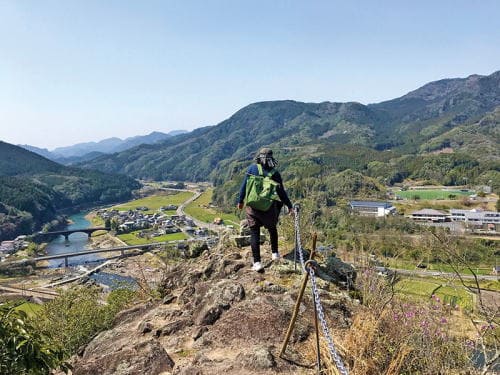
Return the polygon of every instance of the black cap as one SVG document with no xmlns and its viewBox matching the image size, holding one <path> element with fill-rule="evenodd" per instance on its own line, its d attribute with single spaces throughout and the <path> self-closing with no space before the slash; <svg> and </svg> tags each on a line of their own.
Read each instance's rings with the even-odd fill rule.
<svg viewBox="0 0 500 375">
<path fill-rule="evenodd" d="M 257 157 L 272 157 L 273 155 L 273 151 L 269 148 L 264 147 L 259 150 Z"/>
</svg>

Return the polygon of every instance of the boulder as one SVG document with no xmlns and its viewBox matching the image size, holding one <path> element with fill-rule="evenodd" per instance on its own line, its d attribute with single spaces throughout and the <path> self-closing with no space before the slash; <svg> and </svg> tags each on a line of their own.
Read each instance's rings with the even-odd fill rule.
<svg viewBox="0 0 500 375">
<path fill-rule="evenodd" d="M 272 353 L 269 347 L 261 346 L 256 346 L 249 352 L 240 353 L 237 358 L 236 362 L 240 362 L 244 368 L 252 370 L 263 370 L 270 369 L 276 367 L 276 362 Z"/>
<path fill-rule="evenodd" d="M 136 341 L 130 338 L 129 334 L 118 339 L 111 337 L 113 335 L 105 335 L 92 341 L 88 348 L 86 349 L 82 358 L 78 358 L 73 365 L 73 369 L 72 373 L 75 375 L 91 375 L 100 374 L 104 375 L 139 374 L 147 374 L 156 375 L 173 369 L 174 363 L 157 339 L 151 338 L 145 341 Z M 124 343 L 121 339 L 126 339 L 129 343 Z"/>
<path fill-rule="evenodd" d="M 142 334 L 144 334 L 152 331 L 153 327 L 152 323 L 147 321 L 143 321 L 139 324 L 138 328 L 138 332 Z"/>
<path fill-rule="evenodd" d="M 318 272 L 318 276 L 323 279 L 340 285 L 345 285 L 349 288 L 352 288 L 356 279 L 357 274 L 354 268 L 351 264 L 344 262 L 333 253 L 326 258 L 326 266 L 321 266 Z"/>
<path fill-rule="evenodd" d="M 173 334 L 179 331 L 188 326 L 192 325 L 192 323 L 190 320 L 182 319 L 167 324 L 161 328 L 156 331 L 156 335 L 159 336 L 165 336 Z"/>
<path fill-rule="evenodd" d="M 223 311 L 229 309 L 231 305 L 243 299 L 246 294 L 242 285 L 232 280 L 225 279 L 218 282 L 209 288 L 200 288 L 204 290 L 204 293 L 199 293 L 196 297 L 197 308 L 194 314 L 194 320 L 196 325 L 211 325 L 220 317 Z"/>
<path fill-rule="evenodd" d="M 163 299 L 163 304 L 169 304 L 175 301 L 176 297 L 170 294 L 168 295 L 166 295 Z"/>
</svg>

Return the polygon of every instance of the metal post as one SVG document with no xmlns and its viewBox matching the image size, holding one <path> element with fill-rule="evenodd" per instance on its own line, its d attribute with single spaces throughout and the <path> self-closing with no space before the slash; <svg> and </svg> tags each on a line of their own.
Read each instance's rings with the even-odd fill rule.
<svg viewBox="0 0 500 375">
<path fill-rule="evenodd" d="M 282 357 L 286 349 L 297 318 L 300 306 L 307 283 L 310 274 L 306 271 L 302 283 L 301 288 L 298 295 L 291 320 L 280 352 L 279 357 Z M 315 250 L 317 234 L 315 232 L 313 235 L 313 248 L 310 255 L 310 260 L 312 260 L 315 253 Z"/>
<path fill-rule="evenodd" d="M 304 275 L 304 276 L 299 294 L 296 301 L 295 307 L 293 313 L 292 318 L 288 327 L 284 342 L 283 342 L 279 357 L 282 357 L 285 351 L 289 341 L 292 332 L 297 318 L 301 302 L 307 283 L 309 275 L 307 272 Z"/>
<path fill-rule="evenodd" d="M 65 268 L 67 268 L 69 264 L 68 261 L 68 257 L 66 257 L 68 256 L 64 257 L 65 261 Z"/>
</svg>

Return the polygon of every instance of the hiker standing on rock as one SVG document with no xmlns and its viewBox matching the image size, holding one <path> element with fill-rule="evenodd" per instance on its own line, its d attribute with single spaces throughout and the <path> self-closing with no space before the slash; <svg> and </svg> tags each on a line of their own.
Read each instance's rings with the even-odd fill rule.
<svg viewBox="0 0 500 375">
<path fill-rule="evenodd" d="M 261 148 L 255 158 L 256 163 L 251 165 L 248 169 L 244 180 L 241 186 L 237 208 L 241 210 L 245 201 L 246 207 L 246 217 L 251 233 L 251 246 L 254 263 L 252 269 L 257 272 L 263 269 L 261 262 L 260 249 L 260 229 L 263 225 L 269 232 L 272 254 L 272 260 L 278 260 L 280 256 L 278 249 L 278 238 L 277 225 L 280 211 L 284 204 L 289 208 L 291 216 L 293 215 L 292 204 L 283 186 L 282 178 L 279 172 L 274 169 L 278 164 L 277 161 L 273 156 L 273 151 L 268 148 Z"/>
</svg>

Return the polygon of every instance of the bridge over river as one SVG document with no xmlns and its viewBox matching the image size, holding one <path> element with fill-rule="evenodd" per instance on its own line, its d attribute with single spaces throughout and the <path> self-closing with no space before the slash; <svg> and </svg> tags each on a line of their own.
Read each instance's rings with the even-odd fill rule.
<svg viewBox="0 0 500 375">
<path fill-rule="evenodd" d="M 58 231 L 46 232 L 40 232 L 36 233 L 34 237 L 37 238 L 41 238 L 46 236 L 49 237 L 61 235 L 64 236 L 66 241 L 70 240 L 69 239 L 69 236 L 73 233 L 85 233 L 88 235 L 89 239 L 93 233 L 97 231 L 103 231 L 101 230 L 109 231 L 112 229 L 108 227 L 91 227 L 93 228 L 71 229 Z"/>
<path fill-rule="evenodd" d="M 161 246 L 187 242 L 199 242 L 199 239 L 184 239 L 182 240 L 177 240 L 158 242 L 136 245 L 124 246 L 108 248 L 103 248 L 91 249 L 75 252 L 70 252 L 30 258 L 15 261 L 6 263 L 4 264 L 16 265 L 20 265 L 28 263 L 32 264 L 41 261 L 56 259 L 64 259 L 65 268 L 69 266 L 69 258 L 85 255 L 112 252 L 120 252 L 121 256 L 125 256 L 127 250 L 137 250 L 137 249 L 145 251 Z"/>
</svg>

